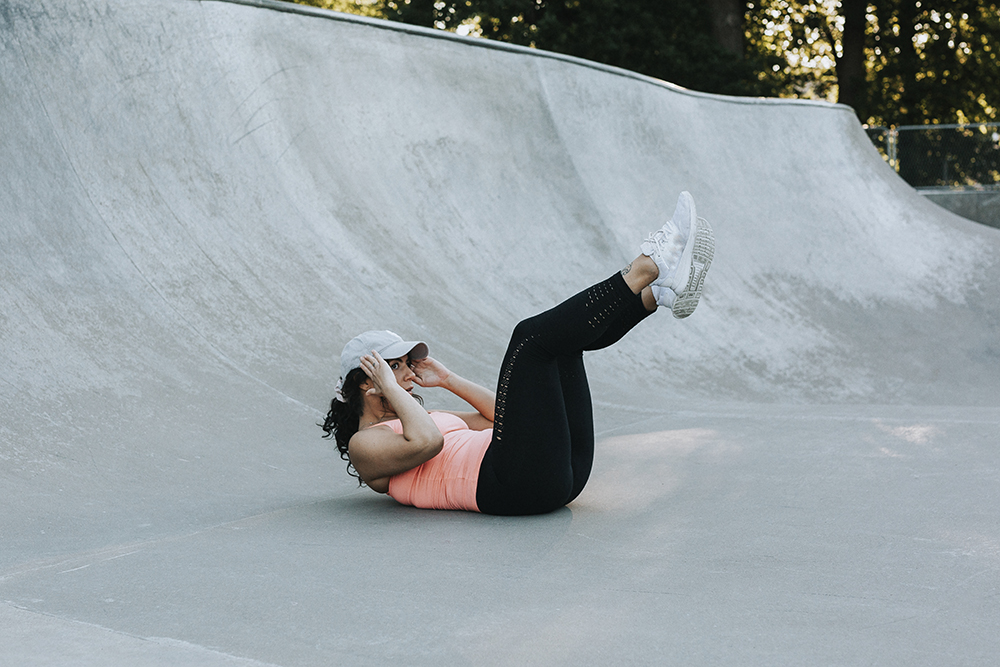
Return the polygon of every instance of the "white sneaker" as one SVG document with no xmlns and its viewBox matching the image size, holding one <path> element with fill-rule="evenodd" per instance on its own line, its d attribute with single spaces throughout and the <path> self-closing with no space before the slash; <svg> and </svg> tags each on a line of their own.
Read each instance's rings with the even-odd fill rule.
<svg viewBox="0 0 1000 667">
<path fill-rule="evenodd" d="M 674 317 L 680 319 L 688 317 L 695 309 L 698 304 L 702 291 L 705 277 L 711 265 L 714 256 L 715 242 L 713 229 L 705 219 L 697 218 L 693 233 L 690 236 L 691 253 L 687 256 L 687 245 L 685 249 L 686 257 L 682 257 L 681 262 L 682 269 L 678 268 L 677 275 L 686 274 L 686 280 L 680 289 L 671 286 L 677 297 L 671 306 L 671 310 Z"/>
<path fill-rule="evenodd" d="M 660 271 L 657 279 L 652 283 L 654 296 L 659 306 L 671 308 L 674 302 L 673 295 L 679 294 L 688 283 L 695 235 L 691 232 L 696 229 L 697 219 L 695 206 L 692 196 L 686 191 L 680 194 L 673 216 L 662 228 L 652 233 L 640 246 L 640 252 L 652 258 Z"/>
<path fill-rule="evenodd" d="M 672 289 L 655 285 L 651 285 L 651 289 L 654 300 L 658 305 L 672 310 L 677 296 Z"/>
</svg>

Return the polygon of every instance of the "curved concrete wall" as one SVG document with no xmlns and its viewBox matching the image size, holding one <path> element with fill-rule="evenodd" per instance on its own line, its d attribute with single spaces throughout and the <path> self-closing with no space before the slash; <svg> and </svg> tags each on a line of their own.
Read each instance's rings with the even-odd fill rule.
<svg viewBox="0 0 1000 667">
<path fill-rule="evenodd" d="M 604 424 L 616 425 L 699 400 L 734 401 L 997 404 L 1000 361 L 996 345 L 999 233 L 947 214 L 918 196 L 884 165 L 848 108 L 820 104 L 714 97 L 590 64 L 324 13 L 280 13 L 227 2 L 7 2 L 3 16 L 3 156 L 0 185 L 3 320 L 0 382 L 7 475 L 44 475 L 73 461 L 99 461 L 104 474 L 129 480 L 165 451 L 183 458 L 211 443 L 209 477 L 226 468 L 231 449 L 266 467 L 275 441 L 307 456 L 315 449 L 313 423 L 329 399 L 342 343 L 360 329 L 382 326 L 431 341 L 433 352 L 467 375 L 489 384 L 514 322 L 615 271 L 635 254 L 638 242 L 670 212 L 678 191 L 689 189 L 718 232 L 717 259 L 700 309 L 682 324 L 665 315 L 650 321 L 614 350 L 591 356 L 592 381 Z"/>
<path fill-rule="evenodd" d="M 985 189 L 981 190 L 971 189 L 929 188 L 922 188 L 917 191 L 927 199 L 951 212 L 971 220 L 985 224 L 995 228 L 1000 228 L 1000 192 L 996 189 Z"/>
</svg>

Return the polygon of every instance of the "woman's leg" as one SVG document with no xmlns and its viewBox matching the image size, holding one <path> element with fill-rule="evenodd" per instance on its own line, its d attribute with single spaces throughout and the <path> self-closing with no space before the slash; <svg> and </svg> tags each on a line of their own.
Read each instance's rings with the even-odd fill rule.
<svg viewBox="0 0 1000 667">
<path fill-rule="evenodd" d="M 656 267 L 640 266 L 644 274 L 633 268 L 587 289 L 550 310 L 520 323 L 515 329 L 502 365 L 497 394 L 497 408 L 493 439 L 481 467 L 476 500 L 482 512 L 497 514 L 533 514 L 551 511 L 566 504 L 581 491 L 589 475 L 593 456 L 592 408 L 582 358 L 583 349 L 598 349 L 622 337 L 628 330 L 649 314 L 641 292 L 656 275 Z"/>
<path fill-rule="evenodd" d="M 641 297 L 644 308 L 630 308 L 625 312 L 621 313 L 614 321 L 610 322 L 604 334 L 584 348 L 584 351 L 595 351 L 609 347 L 620 340 L 641 321 L 656 311 L 657 307 L 656 303 L 649 294 L 649 288 L 642 290 Z"/>
<path fill-rule="evenodd" d="M 477 500 L 480 511 L 496 514 L 529 514 L 553 511 L 577 497 L 586 482 L 592 465 L 594 441 L 591 404 L 581 352 L 611 346 L 659 305 L 669 307 L 676 318 L 688 317 L 697 305 L 705 276 L 714 255 L 714 238 L 710 225 L 697 217 L 693 200 L 686 191 L 679 198 L 673 217 L 641 245 L 642 254 L 621 272 L 541 314 L 517 324 L 505 355 L 498 387 L 493 439 L 485 454 L 478 479 Z"/>
<path fill-rule="evenodd" d="M 595 443 L 592 402 L 581 352 L 570 356 L 563 356 L 558 359 L 560 377 L 570 434 L 570 463 L 572 471 L 572 485 L 568 496 L 563 504 L 571 503 L 581 492 L 589 479 L 593 463 Z"/>
</svg>

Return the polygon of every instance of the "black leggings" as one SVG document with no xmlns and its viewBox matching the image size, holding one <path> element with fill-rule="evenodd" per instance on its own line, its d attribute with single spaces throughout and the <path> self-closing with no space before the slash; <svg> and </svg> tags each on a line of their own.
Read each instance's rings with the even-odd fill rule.
<svg viewBox="0 0 1000 667">
<path fill-rule="evenodd" d="M 476 499 L 480 512 L 499 515 L 521 515 L 545 513 L 560 508 L 576 498 L 588 480 L 592 466 L 595 442 L 591 399 L 583 362 L 583 352 L 611 346 L 649 314 L 638 295 L 632 293 L 620 272 L 547 311 L 523 321 L 515 327 L 501 369 L 498 385 L 493 438 L 486 452 L 479 473 Z"/>
</svg>

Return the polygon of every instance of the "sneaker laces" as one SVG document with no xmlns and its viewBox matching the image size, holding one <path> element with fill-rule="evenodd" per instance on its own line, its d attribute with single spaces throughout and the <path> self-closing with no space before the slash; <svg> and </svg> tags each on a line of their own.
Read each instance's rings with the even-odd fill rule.
<svg viewBox="0 0 1000 667">
<path fill-rule="evenodd" d="M 680 232 L 672 221 L 668 221 L 663 227 L 650 234 L 642 248 L 643 253 L 655 259 L 659 258 L 663 263 L 665 269 L 674 270 L 683 252 L 684 246 Z"/>
</svg>

